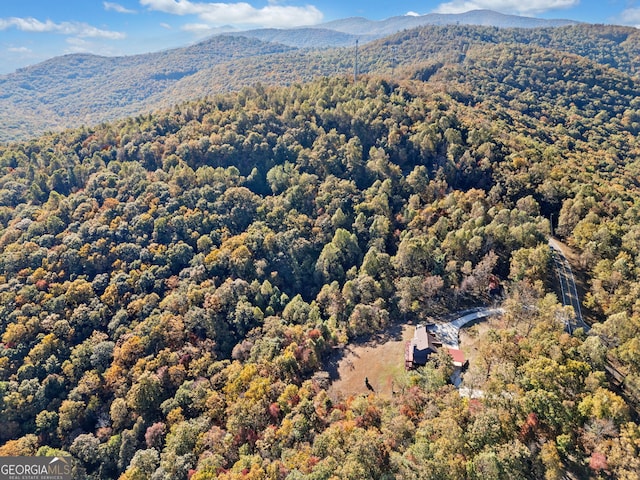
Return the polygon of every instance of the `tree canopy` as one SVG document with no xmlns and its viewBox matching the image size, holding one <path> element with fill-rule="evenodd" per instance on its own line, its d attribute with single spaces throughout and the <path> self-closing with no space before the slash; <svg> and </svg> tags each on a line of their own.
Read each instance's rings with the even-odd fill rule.
<svg viewBox="0 0 640 480">
<path fill-rule="evenodd" d="M 640 430 L 634 419 L 640 384 L 638 345 L 638 271 L 637 99 L 639 87 L 634 77 L 590 60 L 536 46 L 483 46 L 467 50 L 463 61 L 437 67 L 427 82 L 417 76 L 401 81 L 366 76 L 357 82 L 339 76 L 286 87 L 256 86 L 153 113 L 0 146 L 0 446 L 1 455 L 71 454 L 77 478 L 163 479 L 258 478 L 561 478 L 568 471 L 580 478 L 636 477 Z M 407 320 L 420 321 L 493 301 L 488 282 L 494 276 L 507 286 L 502 302 L 508 327 L 481 334 L 482 361 L 472 364 L 464 380 L 484 396 L 464 399 L 446 380 L 450 365 L 443 358 L 399 378 L 399 393 L 389 400 L 378 395 L 331 398 L 319 372 L 333 348 Z M 579 252 L 579 266 L 590 281 L 584 303 L 595 325 L 590 333 L 565 334 L 546 242 L 553 229 Z M 624 377 L 617 389 L 607 381 L 606 366 L 614 366 Z"/>
</svg>

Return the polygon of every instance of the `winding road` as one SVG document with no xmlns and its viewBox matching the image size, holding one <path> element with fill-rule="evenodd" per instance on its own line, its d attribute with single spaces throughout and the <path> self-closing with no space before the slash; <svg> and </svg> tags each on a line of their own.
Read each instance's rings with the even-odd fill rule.
<svg viewBox="0 0 640 480">
<path fill-rule="evenodd" d="M 575 313 L 564 320 L 567 331 L 572 334 L 577 328 L 582 328 L 587 332 L 590 328 L 584 321 L 581 311 L 580 300 L 572 271 L 569 262 L 562 252 L 559 242 L 550 238 L 549 243 L 561 291 L 563 305 L 572 307 Z M 459 329 L 474 321 L 491 316 L 503 315 L 504 309 L 500 308 L 478 308 L 464 312 L 461 316 L 450 322 L 429 325 L 428 329 L 446 346 L 459 349 Z"/>
</svg>

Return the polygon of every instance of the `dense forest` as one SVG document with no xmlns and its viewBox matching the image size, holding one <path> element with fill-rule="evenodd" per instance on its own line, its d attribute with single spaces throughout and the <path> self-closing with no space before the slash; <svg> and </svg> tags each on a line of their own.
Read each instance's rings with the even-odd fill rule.
<svg viewBox="0 0 640 480">
<path fill-rule="evenodd" d="M 0 146 L 0 455 L 71 455 L 77 479 L 383 479 L 637 478 L 640 473 L 640 426 L 636 418 L 640 390 L 640 226 L 638 82 L 630 75 L 634 59 L 609 52 L 616 65 L 539 45 L 492 44 L 463 47 L 459 58 L 403 67 L 400 81 L 381 76 L 326 78 L 279 87 L 259 84 L 153 113 Z M 480 337 L 481 359 L 469 367 L 462 384 L 483 394 L 466 399 L 448 381 L 453 366 L 447 355 L 397 378 L 397 391 L 391 399 L 374 394 L 332 399 L 324 370 L 327 357 L 346 344 L 408 321 L 419 322 L 491 302 L 487 285 L 494 275 L 504 284 L 504 329 L 490 329 Z M 584 302 L 594 322 L 590 332 L 566 333 L 562 319 L 571 313 L 557 301 L 547 240 L 552 230 L 579 252 L 579 268 L 589 280 Z M 608 372 L 612 366 L 624 380 L 613 386 Z"/>
</svg>

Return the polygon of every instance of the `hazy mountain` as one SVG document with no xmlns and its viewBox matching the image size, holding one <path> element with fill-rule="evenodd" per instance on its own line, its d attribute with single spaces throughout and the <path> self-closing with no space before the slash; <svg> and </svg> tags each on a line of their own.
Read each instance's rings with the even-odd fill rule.
<svg viewBox="0 0 640 480">
<path fill-rule="evenodd" d="M 240 35 L 258 39 L 262 41 L 279 43 L 300 48 L 338 47 L 354 45 L 356 39 L 363 43 L 390 35 L 400 31 L 428 25 L 468 25 L 489 26 L 501 28 L 545 28 L 572 25 L 579 23 L 571 20 L 551 20 L 503 14 L 488 10 L 477 10 L 459 14 L 444 14 L 408 15 L 392 17 L 381 21 L 374 21 L 361 17 L 355 17 L 337 20 L 312 27 L 289 29 L 259 29 L 240 32 L 236 31 L 226 32 L 227 35 Z"/>
<path fill-rule="evenodd" d="M 320 26 L 324 28 L 352 34 L 375 35 L 381 36 L 392 34 L 401 30 L 427 25 L 469 25 L 490 26 L 502 28 L 532 28 L 557 27 L 577 24 L 577 21 L 558 19 L 551 20 L 503 14 L 488 10 L 475 10 L 460 14 L 430 14 L 418 16 L 410 15 L 392 17 L 381 21 L 374 21 L 359 17 L 355 17 L 328 22 Z"/>
<path fill-rule="evenodd" d="M 226 35 L 244 36 L 257 39 L 266 42 L 272 42 L 300 48 L 339 47 L 353 45 L 356 41 L 365 42 L 379 38 L 379 35 L 366 35 L 368 34 L 357 35 L 324 28 L 298 28 L 296 29 L 261 29 L 229 33 Z"/>
</svg>

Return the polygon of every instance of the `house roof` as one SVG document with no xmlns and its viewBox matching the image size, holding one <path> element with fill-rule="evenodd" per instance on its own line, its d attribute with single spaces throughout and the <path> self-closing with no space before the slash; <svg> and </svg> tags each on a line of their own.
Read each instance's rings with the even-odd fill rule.
<svg viewBox="0 0 640 480">
<path fill-rule="evenodd" d="M 448 348 L 448 352 L 451 356 L 452 357 L 454 366 L 461 367 L 465 364 L 466 361 L 464 353 L 462 350 L 452 348 Z"/>
<path fill-rule="evenodd" d="M 415 329 L 413 340 L 414 345 L 417 350 L 425 350 L 430 349 L 435 351 L 434 344 L 435 338 L 427 330 L 426 325 L 417 325 Z"/>
</svg>

